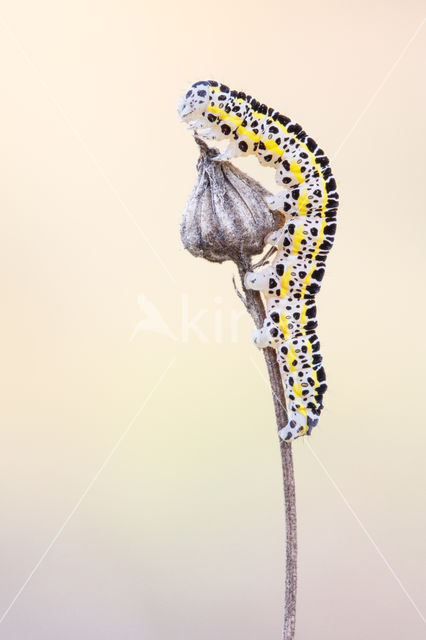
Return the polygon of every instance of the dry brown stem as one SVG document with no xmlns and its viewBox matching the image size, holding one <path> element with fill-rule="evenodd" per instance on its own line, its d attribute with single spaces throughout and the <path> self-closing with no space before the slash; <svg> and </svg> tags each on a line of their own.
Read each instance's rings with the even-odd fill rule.
<svg viewBox="0 0 426 640">
<path fill-rule="evenodd" d="M 283 640 L 294 640 L 295 635 L 297 580 L 297 519 L 294 470 L 291 443 L 279 439 L 281 456 L 283 480 L 286 530 L 286 578 L 283 625 Z M 287 421 L 286 404 L 282 380 L 275 352 L 271 347 L 263 350 L 268 372 L 275 412 L 276 422 L 278 431 L 286 426 Z M 245 298 L 245 305 L 257 328 L 261 327 L 265 318 L 265 309 L 259 292 L 244 288 L 244 274 L 251 268 L 250 261 L 238 264 L 238 268 Z"/>
<path fill-rule="evenodd" d="M 261 185 L 228 162 L 215 161 L 218 151 L 210 148 L 200 139 L 195 138 L 201 152 L 197 165 L 198 176 L 197 181 L 183 216 L 181 228 L 181 235 L 184 246 L 193 254 L 214 262 L 232 261 L 237 265 L 242 285 L 243 295 L 234 284 L 237 294 L 253 319 L 257 328 L 261 327 L 265 318 L 265 308 L 259 292 L 245 289 L 244 276 L 246 272 L 253 269 L 251 259 L 263 249 L 266 234 L 282 226 L 283 220 L 279 214 L 271 212 L 265 203 L 265 196 L 270 193 Z M 286 577 L 283 630 L 283 640 L 294 640 L 295 634 L 297 577 L 297 532 L 295 486 L 291 442 L 280 440 L 284 493 L 286 532 Z M 267 347 L 264 352 L 272 394 L 278 432 L 287 425 L 287 417 L 284 390 L 275 351 Z M 267 259 L 268 253 L 259 263 Z"/>
</svg>

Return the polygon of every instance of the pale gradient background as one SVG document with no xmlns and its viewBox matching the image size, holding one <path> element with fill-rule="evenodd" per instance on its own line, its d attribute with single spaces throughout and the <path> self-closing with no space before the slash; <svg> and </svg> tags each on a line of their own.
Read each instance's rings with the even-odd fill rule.
<svg viewBox="0 0 426 640">
<path fill-rule="evenodd" d="M 300 550 L 297 640 L 420 640 L 426 637 L 425 489 L 424 288 L 424 60 L 426 36 L 422 2 L 226 2 L 142 3 L 135 0 L 3 1 L 0 9 L 1 101 L 1 219 L 2 377 L 0 638 L 7 640 L 168 640 L 272 640 L 280 637 L 284 555 L 280 463 L 270 393 L 257 369 L 264 373 L 262 357 L 250 344 L 251 323 L 243 314 L 238 322 L 238 340 L 231 340 L 231 317 L 242 310 L 231 285 L 232 267 L 208 264 L 184 252 L 179 240 L 179 219 L 195 178 L 196 147 L 176 116 L 176 105 L 187 84 L 211 77 L 248 92 L 299 120 L 332 157 L 351 131 L 333 164 L 341 195 L 340 224 L 320 298 L 320 332 L 330 389 L 321 424 L 311 440 L 295 443 Z M 175 338 L 146 329 L 147 303 L 153 304 Z M 206 308 L 198 324 L 207 342 L 191 330 L 183 341 L 186 308 L 191 317 Z M 270 186 L 273 174 L 250 160 L 238 164 Z M 347 506 L 351 506 L 404 587 L 404 591 Z M 10 605 L 42 556 L 43 560 L 9 609 Z"/>
</svg>

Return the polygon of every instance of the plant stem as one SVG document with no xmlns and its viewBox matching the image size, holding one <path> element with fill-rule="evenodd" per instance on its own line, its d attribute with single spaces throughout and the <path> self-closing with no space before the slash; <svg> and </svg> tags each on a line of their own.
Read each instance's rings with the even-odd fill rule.
<svg viewBox="0 0 426 640">
<path fill-rule="evenodd" d="M 297 527 L 295 483 L 291 443 L 280 439 L 280 446 L 284 492 L 286 532 L 286 579 L 283 626 L 283 640 L 294 640 L 295 634 L 296 611 L 297 573 Z M 263 350 L 269 376 L 278 431 L 287 425 L 286 405 L 283 385 L 275 350 L 269 347 Z M 251 266 L 250 262 L 241 258 L 241 262 L 237 263 L 245 297 L 246 308 L 252 317 L 257 328 L 261 327 L 266 316 L 260 292 L 246 289 L 244 285 L 244 276 Z"/>
</svg>

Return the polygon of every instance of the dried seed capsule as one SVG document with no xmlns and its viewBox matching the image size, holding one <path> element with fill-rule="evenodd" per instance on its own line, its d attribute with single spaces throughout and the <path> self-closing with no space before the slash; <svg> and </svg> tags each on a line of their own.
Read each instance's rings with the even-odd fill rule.
<svg viewBox="0 0 426 640">
<path fill-rule="evenodd" d="M 184 247 L 193 254 L 214 262 L 229 260 L 240 263 L 242 259 L 246 259 L 263 251 L 265 236 L 283 226 L 283 217 L 278 212 L 271 212 L 264 199 L 271 194 L 261 185 L 228 162 L 218 161 L 214 159 L 220 152 L 216 149 L 211 149 L 199 139 L 195 138 L 200 147 L 200 157 L 197 164 L 198 178 L 183 215 L 181 227 L 181 236 Z"/>
</svg>

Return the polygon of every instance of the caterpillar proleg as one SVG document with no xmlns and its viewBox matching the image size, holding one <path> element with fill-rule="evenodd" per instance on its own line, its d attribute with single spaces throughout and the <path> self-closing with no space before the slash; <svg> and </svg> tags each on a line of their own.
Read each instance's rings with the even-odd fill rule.
<svg viewBox="0 0 426 640">
<path fill-rule="evenodd" d="M 253 334 L 254 343 L 261 349 L 270 346 L 275 349 L 283 378 L 287 403 L 288 425 L 279 432 L 282 439 L 287 440 L 311 433 L 313 427 L 317 425 L 323 405 L 323 397 L 327 387 L 317 331 L 315 295 L 319 292 L 325 269 L 327 255 L 332 247 L 335 233 L 338 198 L 335 181 L 326 154 L 298 123 L 261 103 L 245 93 L 231 90 L 226 86 L 215 81 L 200 81 L 192 85 L 186 93 L 178 108 L 179 117 L 202 137 L 214 140 L 228 139 L 229 145 L 217 159 L 228 160 L 238 156 L 255 154 L 261 164 L 275 168 L 275 181 L 284 189 L 267 200 L 268 208 L 285 213 L 285 222 L 282 228 L 266 237 L 264 241 L 277 249 L 271 264 L 259 271 L 246 273 L 245 286 L 262 292 L 266 301 L 267 315 L 263 327 Z"/>
</svg>

